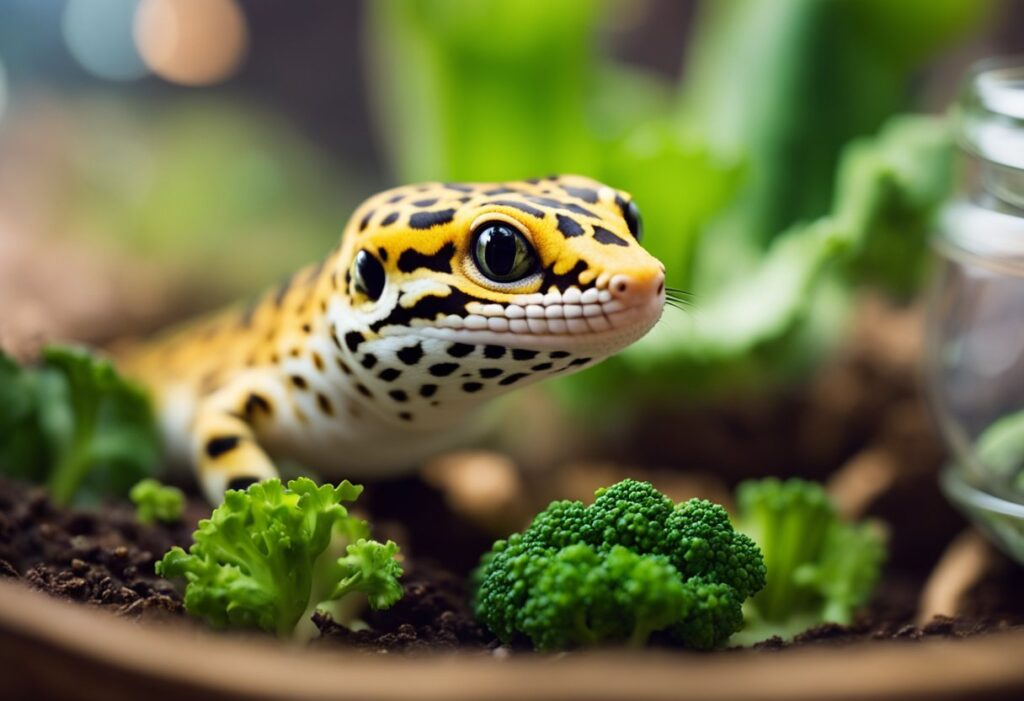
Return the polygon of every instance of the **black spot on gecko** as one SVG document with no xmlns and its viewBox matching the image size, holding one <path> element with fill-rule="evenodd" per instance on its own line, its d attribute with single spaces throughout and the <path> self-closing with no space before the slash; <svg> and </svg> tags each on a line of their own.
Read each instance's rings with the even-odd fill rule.
<svg viewBox="0 0 1024 701">
<path fill-rule="evenodd" d="M 409 221 L 410 228 L 422 230 L 449 223 L 454 218 L 455 210 L 450 208 L 442 210 L 422 212 L 417 212 L 411 215 Z"/>
<path fill-rule="evenodd" d="M 568 216 L 561 214 L 556 214 L 557 226 L 558 230 L 567 238 L 577 237 L 583 235 L 585 230 L 576 220 Z"/>
<path fill-rule="evenodd" d="M 291 375 L 290 378 L 291 381 L 294 386 L 300 389 L 306 389 L 308 385 L 307 381 L 302 376 L 296 375 Z"/>
<path fill-rule="evenodd" d="M 419 207 L 428 207 L 432 206 L 436 204 L 438 200 L 437 198 L 430 198 L 426 199 L 418 200 L 412 202 L 412 205 Z"/>
<path fill-rule="evenodd" d="M 253 417 L 258 412 L 262 412 L 268 414 L 272 414 L 272 407 L 269 401 L 260 394 L 253 393 L 247 396 L 244 406 L 244 412 L 247 417 Z"/>
<path fill-rule="evenodd" d="M 401 374 L 400 370 L 393 368 L 385 368 L 379 373 L 378 377 L 382 380 L 387 382 L 391 382 L 398 378 Z"/>
<path fill-rule="evenodd" d="M 359 226 L 359 231 L 364 231 L 367 227 L 372 217 L 376 210 L 370 210 L 362 219 Z"/>
<path fill-rule="evenodd" d="M 410 273 L 418 269 L 423 268 L 442 273 L 452 273 L 451 261 L 456 251 L 454 243 L 448 242 L 433 254 L 425 254 L 413 249 L 408 249 L 402 252 L 396 265 L 401 272 Z"/>
<path fill-rule="evenodd" d="M 570 352 L 562 350 L 557 351 L 552 351 L 549 355 L 550 358 L 555 359 L 562 359 L 570 356 L 571 354 Z"/>
<path fill-rule="evenodd" d="M 602 226 L 594 225 L 594 239 L 603 244 L 608 245 L 628 246 L 628 242 Z"/>
<path fill-rule="evenodd" d="M 583 200 L 591 204 L 596 204 L 598 201 L 598 195 L 596 191 L 590 188 L 567 186 L 562 186 L 562 189 L 569 195 Z"/>
<path fill-rule="evenodd" d="M 333 407 L 327 397 L 321 393 L 317 393 L 317 399 L 320 410 L 325 414 L 332 417 L 334 413 Z"/>
<path fill-rule="evenodd" d="M 356 331 L 351 331 L 346 333 L 344 338 L 347 348 L 352 352 L 356 351 L 361 343 L 365 341 L 366 339 L 363 333 Z"/>
<path fill-rule="evenodd" d="M 438 385 L 434 384 L 425 384 L 420 387 L 419 393 L 423 398 L 428 398 L 434 395 L 438 389 Z"/>
<path fill-rule="evenodd" d="M 484 349 L 484 357 L 491 359 L 498 359 L 504 356 L 506 352 L 506 347 L 495 345 L 487 345 Z"/>
<path fill-rule="evenodd" d="M 396 402 L 404 402 L 408 401 L 408 395 L 404 390 L 398 389 L 388 391 L 389 396 Z"/>
<path fill-rule="evenodd" d="M 322 358 L 318 353 L 314 351 L 311 356 L 315 366 L 318 371 L 323 372 L 324 370 L 324 362 Z"/>
<path fill-rule="evenodd" d="M 575 359 L 570 362 L 570 366 L 576 366 L 585 364 L 590 362 L 593 358 L 585 357 Z"/>
<path fill-rule="evenodd" d="M 478 372 L 482 378 L 488 379 L 496 377 L 503 374 L 504 370 L 500 368 L 483 368 Z"/>
<path fill-rule="evenodd" d="M 207 455 L 211 458 L 215 459 L 224 454 L 233 450 L 239 445 L 240 439 L 238 436 L 221 436 L 212 438 L 206 443 L 205 448 Z"/>
<path fill-rule="evenodd" d="M 459 366 L 455 363 L 436 363 L 438 364 L 431 365 L 428 370 L 431 375 L 438 377 L 444 377 L 453 373 Z"/>
<path fill-rule="evenodd" d="M 534 358 L 538 355 L 538 351 L 525 349 L 515 348 L 517 349 L 512 349 L 512 357 L 516 360 L 530 360 Z"/>
<path fill-rule="evenodd" d="M 468 393 L 474 393 L 478 391 L 483 388 L 483 384 L 476 382 L 467 382 L 462 385 L 463 390 Z"/>
<path fill-rule="evenodd" d="M 489 203 L 493 205 L 503 206 L 513 208 L 539 219 L 543 219 L 545 215 L 545 212 L 541 210 L 520 202 L 508 200 L 497 200 Z"/>
<path fill-rule="evenodd" d="M 227 490 L 245 491 L 253 484 L 260 482 L 256 477 L 240 476 L 239 477 L 235 477 L 229 480 L 226 486 Z"/>
<path fill-rule="evenodd" d="M 413 419 L 413 415 L 409 412 L 400 412 L 398 415 L 400 419 L 411 422 Z"/>
<path fill-rule="evenodd" d="M 507 386 L 512 384 L 528 376 L 527 374 L 523 373 L 513 373 L 500 380 L 499 384 L 503 386 Z"/>
<path fill-rule="evenodd" d="M 351 375 L 351 370 L 345 361 L 341 357 L 337 357 L 336 362 L 338 367 L 344 375 Z"/>
<path fill-rule="evenodd" d="M 405 193 L 400 193 L 393 196 L 386 202 L 390 204 L 395 204 L 403 200 L 405 196 Z"/>
<path fill-rule="evenodd" d="M 373 394 L 366 386 L 361 383 L 356 383 L 355 387 L 358 392 L 365 397 L 372 398 Z"/>
<path fill-rule="evenodd" d="M 564 273 L 558 274 L 554 272 L 554 263 L 545 270 L 545 284 L 561 291 L 579 285 L 579 276 L 588 269 L 588 264 L 581 259 L 573 268 Z"/>
<path fill-rule="evenodd" d="M 382 227 L 388 226 L 394 223 L 398 219 L 399 215 L 397 212 L 391 212 L 378 224 Z"/>
<path fill-rule="evenodd" d="M 447 352 L 450 356 L 460 358 L 464 357 L 474 352 L 475 346 L 463 343 L 455 343 L 448 347 Z"/>
<path fill-rule="evenodd" d="M 593 218 L 597 218 L 593 212 L 579 205 L 572 203 L 544 197 L 528 196 L 529 201 L 535 204 L 561 210 L 568 211 Z"/>
<path fill-rule="evenodd" d="M 381 261 L 386 262 L 388 259 L 388 250 L 383 247 L 378 247 L 378 255 Z"/>
<path fill-rule="evenodd" d="M 422 344 L 418 343 L 414 345 L 400 349 L 396 354 L 399 360 L 405 364 L 411 366 L 416 364 L 421 360 L 424 355 Z"/>
<path fill-rule="evenodd" d="M 531 368 L 532 371 L 540 372 L 548 370 L 552 368 L 553 364 L 549 362 L 545 362 L 536 365 Z"/>
<path fill-rule="evenodd" d="M 368 369 L 372 369 L 376 364 L 378 359 L 373 353 L 368 353 L 363 356 L 361 360 L 361 364 L 364 368 Z"/>
<path fill-rule="evenodd" d="M 473 190 L 473 188 L 469 186 L 457 183 L 444 183 L 443 186 L 448 189 L 458 192 L 467 193 L 471 193 Z"/>
</svg>

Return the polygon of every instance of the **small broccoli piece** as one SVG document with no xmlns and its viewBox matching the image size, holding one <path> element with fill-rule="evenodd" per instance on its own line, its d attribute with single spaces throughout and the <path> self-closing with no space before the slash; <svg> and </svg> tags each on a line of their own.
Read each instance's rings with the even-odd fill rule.
<svg viewBox="0 0 1024 701">
<path fill-rule="evenodd" d="M 56 503 L 95 503 L 108 496 L 126 496 L 135 483 L 151 474 L 158 462 L 160 447 L 154 416 L 147 396 L 142 389 L 121 377 L 110 362 L 77 347 L 52 346 L 44 349 L 40 367 L 21 367 L 0 352 L 0 474 L 45 484 Z"/>
<path fill-rule="evenodd" d="M 771 478 L 742 483 L 738 489 L 738 527 L 751 535 L 760 544 L 768 570 L 766 586 L 745 604 L 747 624 L 738 640 L 749 644 L 777 635 L 787 638 L 822 622 L 849 624 L 855 611 L 867 601 L 878 579 L 886 554 L 884 541 L 878 529 L 868 524 L 850 524 L 841 520 L 823 487 L 816 483 L 793 479 L 784 482 Z"/>
<path fill-rule="evenodd" d="M 496 542 L 475 573 L 475 609 L 478 619 L 506 643 L 524 636 L 541 650 L 620 643 L 642 646 L 653 632 L 666 631 L 679 643 L 698 650 L 721 646 L 742 624 L 741 602 L 764 585 L 764 565 L 756 544 L 733 529 L 723 507 L 696 498 L 677 506 L 648 483 L 626 480 L 597 492 L 595 502 L 588 507 L 577 501 L 556 501 L 535 517 L 527 531 Z"/>
<path fill-rule="evenodd" d="M 201 521 L 188 555 L 179 547 L 172 548 L 157 565 L 157 573 L 168 578 L 185 577 L 185 609 L 216 627 L 257 627 L 284 637 L 309 640 L 316 632 L 310 618 L 315 609 L 344 600 L 346 607 L 330 606 L 335 615 L 352 616 L 349 595 L 360 591 L 374 609 L 390 608 L 403 594 L 399 579 L 403 571 L 395 558 L 399 550 L 393 542 L 383 544 L 368 540 L 369 525 L 351 516 L 341 502 L 353 502 L 363 489 L 346 481 L 337 486 L 318 486 L 306 477 L 290 481 L 286 489 L 277 478 L 251 485 L 246 491 L 230 490 L 209 519 Z M 349 617 L 338 619 L 339 624 L 351 623 Z"/>
<path fill-rule="evenodd" d="M 140 523 L 149 524 L 159 521 L 166 523 L 172 523 L 180 520 L 184 509 L 185 499 L 181 490 L 175 487 L 162 485 L 157 479 L 147 478 L 137 483 L 131 490 L 129 496 L 136 508 L 136 518 Z"/>
<path fill-rule="evenodd" d="M 634 646 L 643 646 L 652 632 L 666 628 L 676 622 L 693 604 L 693 596 L 675 568 L 664 557 L 656 555 L 639 555 L 622 546 L 615 546 L 601 555 L 587 544 L 568 545 L 547 559 L 531 591 L 523 612 L 523 631 L 540 650 L 555 650 L 578 646 L 592 646 L 607 640 L 623 640 Z"/>
</svg>

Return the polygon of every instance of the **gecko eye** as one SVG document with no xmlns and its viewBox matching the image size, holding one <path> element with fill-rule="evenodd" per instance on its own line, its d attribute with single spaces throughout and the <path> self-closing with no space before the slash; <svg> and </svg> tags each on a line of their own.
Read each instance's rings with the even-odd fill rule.
<svg viewBox="0 0 1024 701">
<path fill-rule="evenodd" d="M 523 235 L 513 227 L 503 222 L 487 222 L 477 228 L 473 246 L 473 254 L 476 265 L 485 276 L 497 282 L 512 282 L 526 277 L 536 270 L 536 254 Z"/>
<path fill-rule="evenodd" d="M 630 232 L 639 243 L 643 234 L 643 222 L 638 208 L 634 201 L 629 201 L 622 209 L 623 217 Z"/>
<path fill-rule="evenodd" d="M 384 269 L 380 262 L 371 254 L 365 250 L 361 250 L 356 254 L 352 267 L 352 275 L 356 290 L 364 294 L 371 300 L 379 299 L 384 289 L 386 278 Z"/>
</svg>

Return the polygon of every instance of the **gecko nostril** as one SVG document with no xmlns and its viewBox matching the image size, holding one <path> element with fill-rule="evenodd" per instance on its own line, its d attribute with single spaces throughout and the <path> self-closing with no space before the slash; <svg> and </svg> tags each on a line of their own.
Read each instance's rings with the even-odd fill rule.
<svg viewBox="0 0 1024 701">
<path fill-rule="evenodd" d="M 665 289 L 665 285 L 664 280 L 663 278 L 659 285 L 657 290 L 657 294 L 659 295 L 663 293 Z"/>
<path fill-rule="evenodd" d="M 621 294 L 625 294 L 628 290 L 628 283 L 623 280 L 619 280 L 614 287 L 615 291 Z"/>
</svg>

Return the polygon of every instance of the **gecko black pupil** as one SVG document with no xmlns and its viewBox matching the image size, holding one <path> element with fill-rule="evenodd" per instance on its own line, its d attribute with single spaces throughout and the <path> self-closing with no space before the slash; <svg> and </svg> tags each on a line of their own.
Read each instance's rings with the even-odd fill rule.
<svg viewBox="0 0 1024 701">
<path fill-rule="evenodd" d="M 360 250 L 356 255 L 353 267 L 354 277 L 356 288 L 372 300 L 379 299 L 385 287 L 385 272 L 380 262 L 371 254 L 364 250 Z"/>
<path fill-rule="evenodd" d="M 630 232 L 638 242 L 640 241 L 643 233 L 643 225 L 641 216 L 638 208 L 634 201 L 629 201 L 623 209 L 623 217 Z"/>
<path fill-rule="evenodd" d="M 507 282 L 521 279 L 533 273 L 535 254 L 521 233 L 509 225 L 502 223 L 487 223 L 479 228 L 474 247 L 474 256 L 478 267 L 484 275 L 498 282 Z"/>
</svg>

